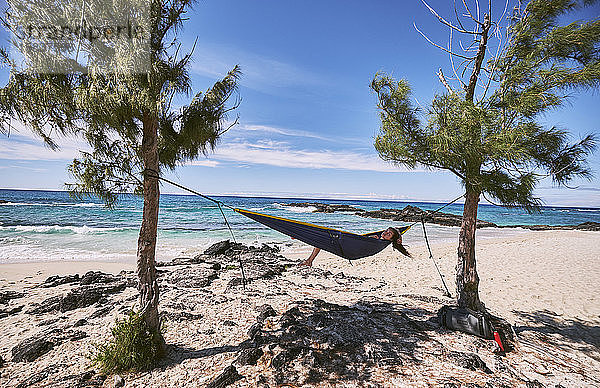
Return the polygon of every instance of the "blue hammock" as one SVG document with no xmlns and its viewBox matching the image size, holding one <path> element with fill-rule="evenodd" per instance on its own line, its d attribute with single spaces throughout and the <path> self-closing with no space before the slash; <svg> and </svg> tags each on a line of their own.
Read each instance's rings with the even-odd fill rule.
<svg viewBox="0 0 600 388">
<path fill-rule="evenodd" d="M 254 212 L 235 208 L 234 211 L 291 237 L 310 245 L 321 249 L 349 260 L 353 260 L 371 256 L 381 251 L 389 245 L 391 241 L 370 237 L 368 236 L 382 233 L 377 232 L 364 235 L 360 235 L 307 223 L 298 221 Z M 396 228 L 401 235 L 411 227 L 407 226 L 402 228 Z"/>
</svg>

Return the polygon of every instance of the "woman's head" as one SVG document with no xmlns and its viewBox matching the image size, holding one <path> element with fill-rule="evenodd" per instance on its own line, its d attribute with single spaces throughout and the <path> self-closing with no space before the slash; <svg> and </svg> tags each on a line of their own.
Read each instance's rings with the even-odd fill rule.
<svg viewBox="0 0 600 388">
<path fill-rule="evenodd" d="M 411 257 L 410 253 L 406 249 L 402 244 L 402 239 L 401 235 L 396 228 L 390 227 L 383 231 L 380 238 L 391 241 L 394 248 L 399 251 L 406 256 Z"/>
</svg>

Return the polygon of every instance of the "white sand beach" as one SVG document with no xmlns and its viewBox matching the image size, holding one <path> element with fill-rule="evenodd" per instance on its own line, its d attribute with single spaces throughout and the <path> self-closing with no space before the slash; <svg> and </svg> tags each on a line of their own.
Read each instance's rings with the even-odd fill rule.
<svg viewBox="0 0 600 388">
<path fill-rule="evenodd" d="M 330 379 L 304 386 L 432 386 L 452 382 L 457 387 L 468 383 L 525 386 L 527 381 L 545 386 L 600 386 L 600 233 L 581 231 L 525 231 L 507 237 L 498 229 L 498 237 L 477 240 L 477 255 L 481 299 L 493 313 L 507 319 L 514 326 L 520 344 L 517 350 L 501 357 L 494 354 L 494 343 L 460 333 L 436 330 L 426 333 L 429 339 L 413 351 L 418 362 L 406 361 L 397 366 L 372 365 L 355 379 L 343 379 L 337 384 Z M 169 285 L 162 287 L 161 308 L 166 313 L 165 338 L 171 348 L 164 363 L 150 372 L 123 375 L 127 387 L 168 387 L 205 386 L 237 358 L 236 347 L 248 339 L 248 330 L 256 320 L 258 307 L 268 303 L 280 315 L 299 302 L 318 299 L 340 306 L 358 306 L 362 303 L 385 304 L 416 321 L 432 316 L 443 303 L 452 303 L 452 299 L 444 298 L 440 279 L 424 245 L 416 243 L 407 247 L 414 257 L 406 258 L 389 248 L 378 254 L 352 263 L 322 251 L 312 268 L 290 267 L 275 278 L 254 280 L 245 289 L 231 286 L 231 280 L 240 276 L 238 270 L 223 271 L 209 286 L 190 288 Z M 2 310 L 23 306 L 21 311 L 0 319 L 0 354 L 5 364 L 0 370 L 0 386 L 14 387 L 29 381 L 34 386 L 73 386 L 73 378 L 91 369 L 88 358 L 94 350 L 93 344 L 107 338 L 114 320 L 135 304 L 137 291 L 131 287 L 110 297 L 114 307 L 105 315 L 91 318 L 101 307 L 97 304 L 64 312 L 50 312 L 38 315 L 26 313 L 30 308 L 52 296 L 63 295 L 74 287 L 71 283 L 48 288 L 35 287 L 52 275 L 83 274 L 90 270 L 118 274 L 121 270 L 134 271 L 134 264 L 127 263 L 60 262 L 58 263 L 0 264 L 0 291 L 16 291 L 24 294 L 0 306 Z M 13 362 L 11 350 L 22 341 L 52 328 L 67 332 L 75 330 L 74 323 L 84 318 L 86 323 L 76 328 L 86 333 L 85 338 L 64 341 L 32 362 Z M 272 386 L 278 380 L 273 370 L 271 348 L 265 347 L 265 352 L 255 365 L 241 365 L 236 368 L 242 376 L 232 387 Z M 454 278 L 456 259 L 456 243 L 432 245 L 437 263 L 454 297 Z M 450 364 L 439 355 L 455 350 L 477 354 L 490 369 L 489 373 Z M 309 254 L 310 248 L 287 257 L 298 262 Z M 103 386 L 113 386 L 113 379 L 109 376 Z M 184 310 L 191 314 L 188 318 L 177 316 Z M 276 316 L 266 323 L 277 327 Z M 181 266 L 160 268 L 168 272 Z"/>
</svg>

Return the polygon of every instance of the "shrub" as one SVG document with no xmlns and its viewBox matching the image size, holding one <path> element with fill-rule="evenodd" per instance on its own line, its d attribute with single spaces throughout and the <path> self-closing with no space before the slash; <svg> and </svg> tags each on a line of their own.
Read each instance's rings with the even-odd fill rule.
<svg viewBox="0 0 600 388">
<path fill-rule="evenodd" d="M 129 371 L 141 371 L 151 369 L 164 355 L 164 344 L 161 333 L 149 329 L 141 315 L 142 314 L 132 311 L 128 313 L 127 317 L 121 320 L 117 319 L 115 325 L 111 330 L 113 338 L 102 344 L 96 345 L 98 353 L 92 357 L 92 364 L 97 367 L 104 373 L 108 374 Z"/>
</svg>

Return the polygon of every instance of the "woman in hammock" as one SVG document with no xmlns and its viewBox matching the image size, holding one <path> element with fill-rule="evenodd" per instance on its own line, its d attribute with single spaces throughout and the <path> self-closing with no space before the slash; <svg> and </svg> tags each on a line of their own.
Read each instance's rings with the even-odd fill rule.
<svg viewBox="0 0 600 388">
<path fill-rule="evenodd" d="M 406 249 L 402 244 L 402 237 L 396 228 L 391 227 L 381 232 L 375 232 L 367 234 L 366 236 L 387 240 L 392 242 L 393 247 L 407 257 L 411 257 L 410 253 Z M 311 266 L 315 258 L 319 253 L 322 250 L 318 248 L 314 248 L 310 256 L 303 262 L 298 265 L 305 266 Z"/>
</svg>

